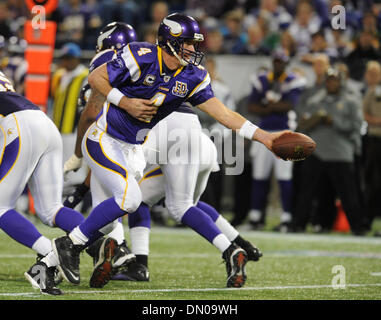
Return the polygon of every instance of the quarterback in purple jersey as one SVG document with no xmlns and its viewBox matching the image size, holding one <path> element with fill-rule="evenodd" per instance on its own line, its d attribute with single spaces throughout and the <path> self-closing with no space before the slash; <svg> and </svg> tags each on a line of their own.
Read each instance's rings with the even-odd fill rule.
<svg viewBox="0 0 381 320">
<path fill-rule="evenodd" d="M 58 267 L 68 281 L 76 283 L 79 278 L 79 255 L 97 231 L 107 225 L 112 224 L 121 216 L 135 212 L 141 205 L 142 195 L 137 181 L 142 177 L 145 161 L 141 145 L 149 129 L 186 101 L 198 107 L 224 125 L 245 137 L 265 144 L 268 149 L 272 150 L 272 142 L 284 132 L 267 132 L 257 127 L 237 113 L 229 109 L 214 96 L 210 84 L 210 78 L 207 72 L 199 65 L 203 55 L 197 48 L 203 37 L 199 32 L 198 24 L 193 18 L 180 14 L 173 14 L 163 19 L 158 31 L 158 45 L 153 45 L 142 42 L 133 42 L 128 45 L 111 61 L 95 69 L 88 78 L 91 87 L 108 100 L 97 120 L 87 131 L 82 141 L 82 153 L 92 171 L 92 180 L 96 181 L 99 188 L 99 193 L 103 192 L 107 199 L 99 202 L 93 209 L 88 218 L 68 235 L 53 240 L 53 248 L 59 259 Z M 223 255 L 229 267 L 234 269 L 235 277 L 234 286 L 240 286 L 245 282 L 244 267 L 248 257 L 242 248 L 236 248 L 227 255 Z M 112 270 L 111 260 L 114 253 L 115 245 L 110 245 L 108 254 L 103 265 L 103 277 Z M 96 285 L 97 277 L 91 280 Z"/>
<path fill-rule="evenodd" d="M 169 163 L 155 163 L 146 167 L 144 171 L 144 177 L 138 182 L 143 195 L 142 202 L 148 206 L 152 206 L 162 199 L 166 197 L 166 205 L 172 217 L 190 227 L 204 237 L 223 253 L 232 243 L 229 239 L 240 245 L 246 251 L 249 260 L 257 261 L 261 255 L 259 250 L 239 236 L 238 232 L 232 228 L 230 224 L 210 206 L 198 201 L 206 185 L 211 170 L 215 170 L 218 165 L 212 154 L 216 155 L 216 148 L 212 141 L 201 131 L 201 126 L 195 111 L 186 104 L 182 104 L 170 115 L 161 121 L 162 127 L 166 126 L 170 132 L 175 132 L 180 129 L 185 134 L 174 142 L 167 141 L 165 135 L 157 142 L 155 138 L 161 133 L 160 126 L 155 125 L 144 143 L 145 157 L 149 158 L 157 152 L 168 155 Z M 119 267 L 114 263 L 115 274 L 111 279 L 124 280 L 149 281 L 148 262 L 150 222 L 150 212 L 141 205 L 138 211 L 128 217 L 128 221 L 132 250 L 136 257 L 136 262 L 125 263 Z M 99 35 L 97 48 L 106 49 L 98 52 L 91 62 L 90 70 L 93 70 L 105 62 L 112 59 L 114 53 L 113 48 L 127 44 L 134 34 L 132 27 L 122 23 L 113 23 L 107 25 Z M 170 151 L 174 143 L 180 143 L 186 146 L 190 143 L 189 139 L 199 139 L 200 148 L 194 147 L 189 151 L 194 159 L 199 159 L 200 163 L 178 164 L 173 164 L 173 155 Z M 98 264 L 97 258 L 105 254 L 100 251 L 103 243 L 107 239 L 101 238 L 86 250 L 94 259 L 96 270 L 103 266 Z M 115 239 L 120 247 L 125 246 L 124 251 L 128 249 L 126 245 L 123 226 L 120 222 L 108 236 Z M 73 208 L 83 198 L 81 190 L 88 191 L 90 178 L 86 184 L 79 186 L 74 195 L 67 197 L 71 200 L 63 203 Z M 74 154 L 66 167 L 77 162 L 79 158 Z M 81 117 L 91 119 L 86 106 Z M 234 270 L 232 275 L 228 273 L 228 283 L 231 284 L 234 277 Z M 122 259 L 123 255 L 117 254 L 118 260 Z M 97 107 L 101 110 L 103 102 Z M 183 175 L 186 179 L 177 179 Z M 88 86 L 89 94 L 91 91 L 90 85 Z M 94 101 L 88 100 L 90 105 Z M 206 155 L 211 155 L 210 159 Z M 75 170 L 75 166 L 70 167 Z M 217 230 L 216 226 L 222 231 Z"/>
</svg>

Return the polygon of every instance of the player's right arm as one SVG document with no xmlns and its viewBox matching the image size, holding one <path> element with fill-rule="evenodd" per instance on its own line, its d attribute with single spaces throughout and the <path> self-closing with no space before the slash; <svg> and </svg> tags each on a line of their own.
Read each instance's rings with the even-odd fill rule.
<svg viewBox="0 0 381 320">
<path fill-rule="evenodd" d="M 272 149 L 273 143 L 276 139 L 287 131 L 271 132 L 266 131 L 259 128 L 254 125 L 241 115 L 225 106 L 220 100 L 214 97 L 196 106 L 201 110 L 205 112 L 226 127 L 237 132 L 244 137 L 249 139 L 258 141 L 265 145 L 269 150 L 273 151 Z"/>
</svg>

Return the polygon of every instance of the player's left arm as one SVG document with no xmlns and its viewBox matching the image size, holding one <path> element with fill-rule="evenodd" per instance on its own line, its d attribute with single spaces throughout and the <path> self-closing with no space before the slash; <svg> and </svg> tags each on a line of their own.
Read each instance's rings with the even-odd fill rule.
<svg viewBox="0 0 381 320">
<path fill-rule="evenodd" d="M 256 126 L 248 121 L 248 120 L 238 113 L 228 108 L 217 98 L 213 97 L 202 103 L 196 106 L 201 110 L 209 115 L 226 127 L 237 132 L 241 135 L 249 139 L 258 141 L 264 144 L 268 149 L 272 151 L 273 141 L 286 131 L 274 132 L 269 132 L 261 129 Z"/>
</svg>

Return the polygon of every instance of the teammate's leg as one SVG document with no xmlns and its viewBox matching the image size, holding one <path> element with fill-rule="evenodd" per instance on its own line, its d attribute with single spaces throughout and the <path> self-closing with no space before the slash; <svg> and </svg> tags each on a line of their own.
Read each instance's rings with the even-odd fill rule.
<svg viewBox="0 0 381 320">
<path fill-rule="evenodd" d="M 291 161 L 287 161 L 280 159 L 275 159 L 275 175 L 278 181 L 280 190 L 281 202 L 283 210 L 280 219 L 280 224 L 286 225 L 290 224 L 292 219 L 291 212 L 292 208 L 293 186 L 292 180 L 293 164 Z"/>
<path fill-rule="evenodd" d="M 269 180 L 274 160 L 272 153 L 266 149 L 263 145 L 257 142 L 252 142 L 252 146 L 250 152 L 252 159 L 252 172 L 251 205 L 251 209 L 249 212 L 249 222 L 253 228 L 261 228 L 264 223 L 265 219 L 265 211 L 266 203 L 270 185 L 270 180 Z"/>
<path fill-rule="evenodd" d="M 61 269 L 69 281 L 75 283 L 79 283 L 79 252 L 85 247 L 89 240 L 97 231 L 125 214 L 134 212 L 139 206 L 141 202 L 141 193 L 137 182 L 135 179 L 136 174 L 123 151 L 125 145 L 119 145 L 117 141 L 98 129 L 93 125 L 87 132 L 86 136 L 82 144 L 83 153 L 92 172 L 113 195 L 114 196 L 101 202 L 94 208 L 86 220 L 77 227 L 66 237 L 56 239 L 53 243 L 53 247 L 60 257 L 60 265 Z M 107 256 L 101 264 L 102 268 L 108 270 L 100 270 L 103 274 L 99 274 L 102 279 L 101 283 L 98 283 L 98 278 L 93 281 L 94 286 L 104 285 L 109 279 L 111 275 L 112 261 L 117 245 L 116 241 L 113 239 L 106 243 Z M 130 156 L 136 156 L 132 148 L 129 150 Z"/>
</svg>

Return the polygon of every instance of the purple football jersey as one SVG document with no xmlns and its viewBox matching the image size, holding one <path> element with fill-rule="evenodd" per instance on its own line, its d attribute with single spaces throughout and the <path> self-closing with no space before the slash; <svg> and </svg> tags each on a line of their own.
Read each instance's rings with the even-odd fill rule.
<svg viewBox="0 0 381 320">
<path fill-rule="evenodd" d="M 95 69 L 105 63 L 111 60 L 113 60 L 112 59 L 116 53 L 116 51 L 111 49 L 107 49 L 98 53 L 95 55 L 90 63 L 89 69 L 89 73 L 90 73 Z"/>
<path fill-rule="evenodd" d="M 0 71 L 0 115 L 4 116 L 4 117 L 12 113 L 25 110 L 40 110 L 38 106 L 35 105 L 21 95 L 15 92 L 12 85 L 11 81 Z"/>
<path fill-rule="evenodd" d="M 180 68 L 173 75 L 168 75 L 163 72 L 162 52 L 160 47 L 146 42 L 133 42 L 123 48 L 107 65 L 108 76 L 111 86 L 117 88 L 128 97 L 152 100 L 158 108 L 157 114 L 148 122 L 139 121 L 120 108 L 109 103 L 104 106 L 102 112 L 98 115 L 97 124 L 109 134 L 121 140 L 134 144 L 141 144 L 144 140 L 146 132 L 156 124 L 172 112 L 177 110 L 183 102 L 187 101 L 194 105 L 198 105 L 208 100 L 214 96 L 210 83 L 210 77 L 207 71 L 202 67 L 197 67 L 190 64 Z"/>
</svg>

